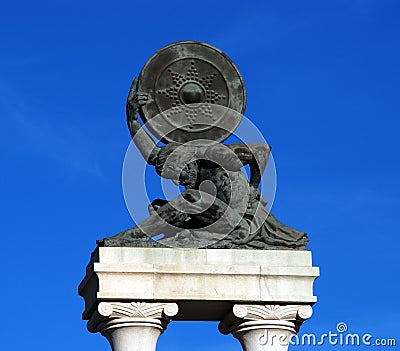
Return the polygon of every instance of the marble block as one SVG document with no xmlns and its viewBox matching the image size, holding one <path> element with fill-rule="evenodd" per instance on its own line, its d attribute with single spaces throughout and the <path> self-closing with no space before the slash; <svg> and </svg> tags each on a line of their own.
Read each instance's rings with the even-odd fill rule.
<svg viewBox="0 0 400 351">
<path fill-rule="evenodd" d="M 313 293 L 313 282 L 319 275 L 319 268 L 312 266 L 311 251 L 215 249 L 158 248 L 116 247 L 100 247 L 95 250 L 86 269 L 86 275 L 79 286 L 79 294 L 85 299 L 85 309 L 83 313 L 83 319 L 89 320 L 101 302 L 114 301 L 124 302 L 135 301 L 176 303 L 179 307 L 179 312 L 173 320 L 199 320 L 220 321 L 230 312 L 235 304 L 273 304 L 312 305 L 317 301 Z"/>
</svg>

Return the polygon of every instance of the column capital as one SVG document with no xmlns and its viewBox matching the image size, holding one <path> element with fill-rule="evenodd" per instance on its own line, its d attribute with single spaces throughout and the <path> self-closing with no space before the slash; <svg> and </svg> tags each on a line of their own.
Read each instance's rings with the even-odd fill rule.
<svg viewBox="0 0 400 351">
<path fill-rule="evenodd" d="M 159 335 L 164 331 L 171 320 L 178 312 L 178 304 L 163 302 L 154 303 L 138 301 L 128 302 L 110 301 L 108 302 L 100 302 L 87 323 L 88 330 L 93 333 L 99 332 L 106 337 L 110 344 L 113 351 L 135 351 L 139 350 L 154 351 Z"/>
<path fill-rule="evenodd" d="M 312 307 L 309 305 L 287 305 L 245 304 L 235 304 L 232 309 L 219 324 L 219 331 L 223 334 L 227 334 L 232 333 L 234 337 L 238 339 L 242 345 L 244 351 L 273 350 L 287 350 L 290 338 L 297 333 L 302 323 L 312 315 Z"/>
<path fill-rule="evenodd" d="M 167 326 L 170 321 L 178 312 L 178 305 L 175 303 L 170 303 L 162 302 L 158 303 L 140 302 L 121 302 L 111 301 L 109 302 L 100 302 L 88 322 L 87 327 L 90 332 L 95 333 L 116 325 L 130 326 L 133 324 L 144 324 L 142 323 L 152 324 L 163 331 Z"/>
</svg>

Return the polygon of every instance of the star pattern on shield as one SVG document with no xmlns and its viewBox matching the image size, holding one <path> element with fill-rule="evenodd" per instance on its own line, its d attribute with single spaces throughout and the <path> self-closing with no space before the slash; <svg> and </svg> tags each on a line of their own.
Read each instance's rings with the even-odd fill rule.
<svg viewBox="0 0 400 351">
<path fill-rule="evenodd" d="M 226 96 L 217 92 L 211 88 L 215 77 L 219 73 L 215 72 L 201 77 L 199 73 L 194 61 L 192 60 L 189 68 L 184 75 L 169 68 L 168 71 L 171 77 L 173 85 L 164 89 L 157 90 L 157 94 L 161 94 L 168 98 L 172 101 L 172 108 L 166 113 L 167 117 L 172 117 L 179 114 L 184 113 L 189 125 L 188 127 L 192 128 L 200 114 L 207 118 L 209 118 L 214 122 L 216 119 L 213 114 L 210 104 L 218 104 L 221 100 L 226 100 Z M 200 104 L 194 108 L 182 103 L 179 97 L 179 92 L 181 87 L 187 82 L 195 82 L 203 87 L 205 94 L 205 102 Z"/>
</svg>

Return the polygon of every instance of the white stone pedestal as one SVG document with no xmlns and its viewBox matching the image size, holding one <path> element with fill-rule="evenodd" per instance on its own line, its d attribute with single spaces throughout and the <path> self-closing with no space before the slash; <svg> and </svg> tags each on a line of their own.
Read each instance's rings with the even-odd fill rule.
<svg viewBox="0 0 400 351">
<path fill-rule="evenodd" d="M 317 301 L 313 293 L 313 282 L 319 275 L 319 269 L 312 266 L 310 251 L 271 250 L 199 249 L 167 248 L 100 247 L 94 252 L 86 271 L 86 275 L 79 287 L 79 293 L 85 300 L 83 319 L 88 320 L 88 329 L 92 332 L 101 332 L 109 341 L 114 351 L 129 351 L 133 350 L 154 351 L 158 337 L 165 329 L 170 320 L 205 321 L 220 321 L 219 330 L 225 334 L 232 333 L 241 343 L 245 351 L 272 350 L 287 350 L 289 338 L 297 332 L 302 322 L 311 316 L 312 312 L 311 306 Z"/>
</svg>

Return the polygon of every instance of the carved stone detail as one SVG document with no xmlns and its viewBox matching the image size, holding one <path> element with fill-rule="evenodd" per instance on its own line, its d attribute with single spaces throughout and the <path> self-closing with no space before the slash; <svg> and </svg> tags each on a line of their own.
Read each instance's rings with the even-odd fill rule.
<svg viewBox="0 0 400 351">
<path fill-rule="evenodd" d="M 246 321 L 263 320 L 281 320 L 293 322 L 296 329 L 303 323 L 303 321 L 311 317 L 312 313 L 312 307 L 309 305 L 257 305 L 237 304 L 233 306 L 232 310 L 219 325 L 219 329 L 221 333 L 226 334 L 230 333 L 230 329 L 236 324 Z"/>
<path fill-rule="evenodd" d="M 138 322 L 142 319 L 148 320 L 153 319 L 156 325 L 160 325 L 164 329 L 165 329 L 170 320 L 178 313 L 178 305 L 175 303 L 159 303 L 137 302 L 132 302 L 128 303 L 124 302 L 100 302 L 97 308 L 88 323 L 88 330 L 91 332 L 97 332 L 99 331 L 114 320 L 122 319 L 126 320 L 127 318 Z"/>
<path fill-rule="evenodd" d="M 93 333 L 99 332 L 106 337 L 110 344 L 113 351 L 132 351 L 136 350 L 155 351 L 157 342 L 159 336 L 166 328 L 171 319 L 178 313 L 178 305 L 174 303 L 123 302 L 100 302 L 88 322 L 87 326 L 89 331 Z"/>
<path fill-rule="evenodd" d="M 312 314 L 312 310 L 311 306 L 307 305 L 235 305 L 233 308 L 233 314 L 240 318 L 253 319 L 276 320 L 295 320 L 299 319 L 304 320 L 310 318 Z"/>
<path fill-rule="evenodd" d="M 219 329 L 221 333 L 226 334 L 232 333 L 234 337 L 238 339 L 242 345 L 244 351 L 273 350 L 278 350 L 282 351 L 287 350 L 289 343 L 291 337 L 297 333 L 302 323 L 312 315 L 312 309 L 310 305 L 258 305 L 236 304 L 233 307 L 231 312 L 224 318 L 219 325 Z"/>
<path fill-rule="evenodd" d="M 144 318 L 161 318 L 165 312 L 168 314 L 174 315 L 178 312 L 176 304 L 160 303 L 135 302 L 127 303 L 118 303 L 110 302 L 112 303 L 101 302 L 99 305 L 99 311 L 105 312 L 106 314 L 110 313 L 108 317 L 121 317 Z"/>
</svg>

